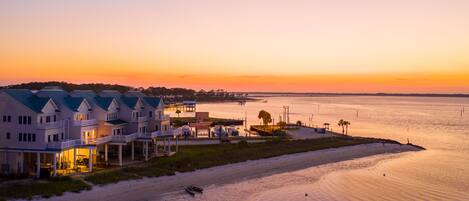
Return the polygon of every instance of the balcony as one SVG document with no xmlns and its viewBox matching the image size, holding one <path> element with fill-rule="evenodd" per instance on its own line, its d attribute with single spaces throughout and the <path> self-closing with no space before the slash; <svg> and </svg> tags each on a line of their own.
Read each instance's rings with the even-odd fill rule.
<svg viewBox="0 0 469 201">
<path fill-rule="evenodd" d="M 37 128 L 40 129 L 45 129 L 45 130 L 49 129 L 53 129 L 60 128 L 61 126 L 60 122 L 49 122 L 47 123 L 37 124 Z"/>
<path fill-rule="evenodd" d="M 134 134 L 124 135 L 116 135 L 112 136 L 112 141 L 115 142 L 122 142 L 126 143 L 130 142 L 134 140 L 138 137 L 138 133 L 132 133 Z"/>
<path fill-rule="evenodd" d="M 152 138 L 152 134 L 150 133 L 138 133 L 138 138 L 151 139 Z"/>
<path fill-rule="evenodd" d="M 112 135 L 107 135 L 109 136 L 100 137 L 96 139 L 96 144 L 103 144 L 111 141 L 112 139 Z"/>
<path fill-rule="evenodd" d="M 98 121 L 95 119 L 89 119 L 87 120 L 73 121 L 73 125 L 75 126 L 79 126 L 83 127 L 97 125 Z"/>
<path fill-rule="evenodd" d="M 90 138 L 83 140 L 84 144 L 94 145 L 103 144 L 111 141 L 112 140 L 112 136 L 111 135 L 107 135 L 109 136 L 105 136 L 96 138 Z"/>
<path fill-rule="evenodd" d="M 76 139 L 74 140 L 70 140 L 55 142 L 48 142 L 47 144 L 47 148 L 50 149 L 55 149 L 64 150 L 62 149 L 72 148 L 76 146 L 82 145 L 85 143 L 80 139 Z"/>
<path fill-rule="evenodd" d="M 166 137 L 175 136 L 175 134 L 177 134 L 176 130 L 167 130 L 165 131 L 155 131 L 151 133 L 151 135 L 153 138 L 160 137 Z"/>
<path fill-rule="evenodd" d="M 142 117 L 132 118 L 132 122 L 138 122 L 136 123 L 147 122 L 148 120 L 149 119 L 145 116 Z"/>
</svg>

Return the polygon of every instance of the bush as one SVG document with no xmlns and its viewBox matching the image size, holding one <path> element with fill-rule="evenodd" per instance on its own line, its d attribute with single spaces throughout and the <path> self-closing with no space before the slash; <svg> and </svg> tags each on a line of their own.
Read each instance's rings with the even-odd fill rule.
<svg viewBox="0 0 469 201">
<path fill-rule="evenodd" d="M 238 147 L 243 148 L 248 147 L 248 142 L 246 140 L 242 140 L 237 143 Z"/>
</svg>

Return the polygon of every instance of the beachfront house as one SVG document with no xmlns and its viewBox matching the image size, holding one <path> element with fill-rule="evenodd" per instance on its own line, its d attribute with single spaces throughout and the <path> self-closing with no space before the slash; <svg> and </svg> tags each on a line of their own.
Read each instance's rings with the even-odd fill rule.
<svg viewBox="0 0 469 201">
<path fill-rule="evenodd" d="M 5 89 L 0 92 L 0 157 L 1 173 L 25 173 L 38 176 L 64 174 L 93 171 L 93 165 L 99 165 L 105 167 L 109 165 L 122 165 L 138 159 L 147 160 L 158 153 L 157 140 L 163 138 L 166 145 L 174 137 L 174 133 L 169 126 L 169 117 L 164 114 L 164 103 L 159 97 L 149 97 L 139 92 L 129 92 L 122 94 L 116 91 L 103 91 L 97 94 L 92 91 L 78 90 L 69 93 L 57 87 L 49 87 L 36 91 L 32 91 L 24 89 Z"/>
</svg>

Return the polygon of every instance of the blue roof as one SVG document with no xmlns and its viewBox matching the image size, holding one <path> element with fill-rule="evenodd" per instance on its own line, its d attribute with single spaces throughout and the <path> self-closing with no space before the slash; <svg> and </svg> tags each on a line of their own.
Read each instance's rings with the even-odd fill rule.
<svg viewBox="0 0 469 201">
<path fill-rule="evenodd" d="M 90 90 L 76 90 L 71 93 L 71 96 L 76 97 L 82 97 L 86 99 L 86 100 L 94 105 L 96 105 L 103 109 L 107 111 L 114 98 L 112 97 L 103 97 L 99 96 L 94 92 Z"/>
<path fill-rule="evenodd" d="M 137 103 L 139 98 L 137 97 L 126 97 L 122 96 L 124 97 L 120 97 L 120 99 L 124 104 L 130 108 L 135 108 L 135 107 Z"/>
<path fill-rule="evenodd" d="M 115 98 L 109 97 L 98 97 L 98 96 L 94 98 L 94 103 L 100 107 L 105 110 L 107 110 L 112 102 L 112 100 Z"/>
<path fill-rule="evenodd" d="M 122 96 L 122 95 L 119 91 L 113 90 L 104 90 L 100 92 L 99 95 L 103 97 L 112 97 L 117 98 Z"/>
<path fill-rule="evenodd" d="M 161 98 L 155 97 L 144 97 L 143 99 L 145 103 L 151 106 L 156 108 L 157 107 L 158 107 L 161 101 Z"/>
<path fill-rule="evenodd" d="M 40 113 L 42 112 L 42 110 L 47 103 L 50 99 L 51 98 L 43 97 L 39 97 L 37 96 L 29 90 L 25 89 L 6 89 L 3 91 L 12 97 L 16 100 L 21 103 L 35 112 Z"/>
<path fill-rule="evenodd" d="M 143 98 L 141 97 L 145 97 L 147 96 L 143 93 L 139 91 L 129 91 L 125 93 L 124 96 L 131 97 L 138 97 Z"/>
<path fill-rule="evenodd" d="M 77 111 L 79 107 L 84 100 L 84 98 L 78 97 L 68 97 L 70 96 L 64 98 L 64 100 L 65 104 L 73 111 Z"/>
<path fill-rule="evenodd" d="M 115 119 L 117 120 L 106 121 L 106 123 L 112 124 L 115 125 L 120 125 L 129 123 L 125 121 L 120 119 Z"/>
<path fill-rule="evenodd" d="M 52 98 L 53 101 L 61 108 L 67 107 L 68 108 L 73 111 L 76 111 L 80 105 L 84 100 L 84 98 L 80 97 L 73 97 L 69 95 L 69 93 L 61 89 L 55 89 L 57 88 L 50 89 L 47 88 L 40 90 L 37 92 L 37 96 L 40 97 L 45 97 Z"/>
</svg>

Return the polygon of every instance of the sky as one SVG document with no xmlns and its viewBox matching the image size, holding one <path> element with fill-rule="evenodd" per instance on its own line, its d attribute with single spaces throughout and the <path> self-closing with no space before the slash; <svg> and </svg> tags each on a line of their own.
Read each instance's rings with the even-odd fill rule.
<svg viewBox="0 0 469 201">
<path fill-rule="evenodd" d="M 0 85 L 34 81 L 64 81 L 76 83 L 98 82 L 147 87 L 151 86 L 184 87 L 198 89 L 224 89 L 232 91 L 328 92 L 390 92 L 413 93 L 469 93 L 469 1 L 465 0 L 291 0 L 287 1 L 275 0 L 165 0 L 132 0 L 79 0 L 1 0 L 0 5 Z"/>
</svg>

